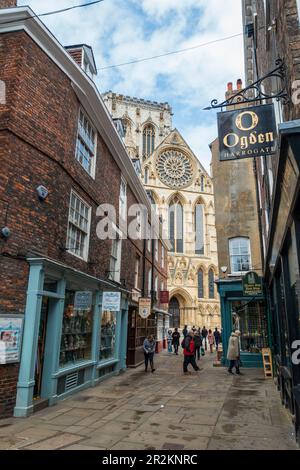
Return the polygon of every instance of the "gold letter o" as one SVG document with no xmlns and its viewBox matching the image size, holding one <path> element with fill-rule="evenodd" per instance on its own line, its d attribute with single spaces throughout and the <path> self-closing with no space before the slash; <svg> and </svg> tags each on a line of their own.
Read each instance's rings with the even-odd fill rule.
<svg viewBox="0 0 300 470">
<path fill-rule="evenodd" d="M 237 128 L 243 131 L 249 131 L 253 129 L 258 125 L 259 119 L 256 113 L 255 113 L 251 111 L 245 111 L 237 116 L 236 120 L 236 124 Z M 245 115 L 250 115 L 251 117 L 252 122 L 250 127 L 244 127 L 242 123 L 242 120 Z"/>
</svg>

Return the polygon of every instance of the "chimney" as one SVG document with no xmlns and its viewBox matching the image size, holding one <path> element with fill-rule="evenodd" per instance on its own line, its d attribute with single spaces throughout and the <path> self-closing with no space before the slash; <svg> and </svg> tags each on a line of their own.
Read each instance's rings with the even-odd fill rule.
<svg viewBox="0 0 300 470">
<path fill-rule="evenodd" d="M 237 81 L 237 90 L 240 90 L 238 91 L 242 90 L 242 81 L 243 80 L 239 79 Z"/>
<path fill-rule="evenodd" d="M 10 8 L 17 7 L 17 0 L 0 0 L 0 9 Z"/>
</svg>

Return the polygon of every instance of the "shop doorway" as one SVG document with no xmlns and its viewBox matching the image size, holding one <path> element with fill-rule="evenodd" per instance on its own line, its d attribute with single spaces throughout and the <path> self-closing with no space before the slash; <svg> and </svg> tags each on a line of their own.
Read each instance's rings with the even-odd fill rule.
<svg viewBox="0 0 300 470">
<path fill-rule="evenodd" d="M 176 297 L 174 297 L 170 300 L 169 307 L 169 313 L 171 314 L 170 321 L 170 327 L 173 328 L 180 328 L 180 306 L 178 301 Z"/>
<path fill-rule="evenodd" d="M 41 399 L 41 395 L 42 383 L 44 364 L 45 348 L 47 327 L 47 323 L 49 311 L 49 298 L 44 296 L 42 300 L 41 313 L 39 328 L 38 337 L 38 342 L 36 358 L 35 367 L 35 382 L 33 396 L 34 404 L 40 403 Z M 44 405 L 47 406 L 47 404 Z"/>
</svg>

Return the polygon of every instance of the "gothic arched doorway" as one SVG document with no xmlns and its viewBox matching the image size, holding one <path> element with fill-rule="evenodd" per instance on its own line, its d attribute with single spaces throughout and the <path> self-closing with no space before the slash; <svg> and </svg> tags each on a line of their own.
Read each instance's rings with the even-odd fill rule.
<svg viewBox="0 0 300 470">
<path fill-rule="evenodd" d="M 179 302 L 176 297 L 172 297 L 169 303 L 169 313 L 171 314 L 170 321 L 170 327 L 172 328 L 176 328 L 174 327 L 180 328 L 180 306 Z"/>
</svg>

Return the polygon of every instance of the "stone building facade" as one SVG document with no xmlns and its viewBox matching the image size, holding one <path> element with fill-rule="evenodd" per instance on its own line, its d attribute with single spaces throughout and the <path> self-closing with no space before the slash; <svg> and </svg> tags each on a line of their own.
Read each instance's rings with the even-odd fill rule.
<svg viewBox="0 0 300 470">
<path fill-rule="evenodd" d="M 128 324 L 129 315 L 131 336 L 135 337 L 138 305 L 137 298 L 149 290 L 155 289 L 147 275 L 150 267 L 158 279 L 158 288 L 167 282 L 167 247 L 161 238 L 157 242 L 157 257 L 153 258 L 145 249 L 146 241 L 121 234 L 121 220 L 127 216 L 127 208 L 140 202 L 148 208 L 150 221 L 151 206 L 122 141 L 94 83 L 81 66 L 44 26 L 29 7 L 0 9 L 0 59 L 1 79 L 5 86 L 5 99 L 0 104 L 0 329 L 0 417 L 29 415 L 37 407 L 50 405 L 79 390 L 96 384 L 108 376 L 126 369 Z M 116 208 L 115 224 L 118 235 L 115 240 L 98 238 L 97 227 L 102 217 L 97 210 L 102 203 L 110 203 Z M 104 291 L 120 295 L 120 306 L 117 311 L 103 310 Z M 152 314 L 147 320 L 139 324 L 144 333 L 157 334 L 156 318 Z M 16 353 L 22 340 L 22 349 L 20 359 Z M 134 342 L 130 345 L 133 350 L 141 347 Z M 23 334 L 19 328 L 23 319 Z"/>
<path fill-rule="evenodd" d="M 190 325 L 206 326 L 210 328 L 221 327 L 218 295 L 214 282 L 218 275 L 218 262 L 215 223 L 215 212 L 212 180 L 178 130 L 172 128 L 172 108 L 166 103 L 158 103 L 107 92 L 103 96 L 104 101 L 113 118 L 121 119 L 125 128 L 125 142 L 132 159 L 139 162 L 141 179 L 152 203 L 156 208 L 172 246 L 168 259 L 168 289 L 170 293 L 169 311 L 172 315 L 171 325 L 176 326 Z"/>
</svg>

